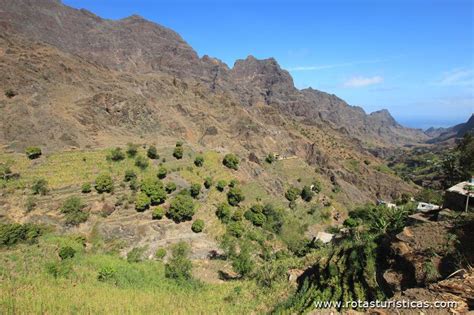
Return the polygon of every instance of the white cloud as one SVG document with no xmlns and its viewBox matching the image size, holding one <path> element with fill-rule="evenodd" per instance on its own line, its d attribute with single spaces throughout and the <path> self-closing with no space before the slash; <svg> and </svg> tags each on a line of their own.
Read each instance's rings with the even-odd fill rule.
<svg viewBox="0 0 474 315">
<path fill-rule="evenodd" d="M 343 86 L 346 87 L 356 88 L 360 87 L 364 87 L 376 84 L 382 83 L 384 79 L 382 78 L 384 77 L 378 76 L 368 77 L 356 76 L 344 82 Z"/>
<path fill-rule="evenodd" d="M 444 72 L 440 80 L 434 84 L 437 85 L 448 86 L 467 86 L 474 85 L 474 72 L 472 69 L 462 68 L 458 68 L 447 72 Z"/>
</svg>

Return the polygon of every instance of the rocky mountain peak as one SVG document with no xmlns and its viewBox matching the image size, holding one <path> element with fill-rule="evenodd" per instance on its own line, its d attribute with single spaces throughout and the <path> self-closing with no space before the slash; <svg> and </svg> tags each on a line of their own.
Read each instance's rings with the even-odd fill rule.
<svg viewBox="0 0 474 315">
<path fill-rule="evenodd" d="M 383 109 L 370 113 L 369 116 L 373 119 L 375 119 L 382 123 L 392 126 L 399 126 L 399 125 L 388 110 L 387 109 Z"/>
</svg>

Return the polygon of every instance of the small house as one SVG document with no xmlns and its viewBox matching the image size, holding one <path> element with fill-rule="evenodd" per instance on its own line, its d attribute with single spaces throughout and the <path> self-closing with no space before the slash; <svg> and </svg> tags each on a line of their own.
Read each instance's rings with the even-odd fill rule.
<svg viewBox="0 0 474 315">
<path fill-rule="evenodd" d="M 455 185 L 446 190 L 443 204 L 444 208 L 448 208 L 452 210 L 461 211 L 470 210 L 474 209 L 474 178 L 471 178 L 471 180 L 462 182 Z"/>
</svg>

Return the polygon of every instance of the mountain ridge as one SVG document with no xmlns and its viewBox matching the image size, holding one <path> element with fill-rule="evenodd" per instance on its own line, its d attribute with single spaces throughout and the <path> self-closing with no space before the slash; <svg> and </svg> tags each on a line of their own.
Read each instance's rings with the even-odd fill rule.
<svg viewBox="0 0 474 315">
<path fill-rule="evenodd" d="M 118 71 L 146 74 L 156 72 L 162 72 L 196 84 L 204 84 L 212 93 L 226 93 L 243 106 L 252 106 L 263 104 L 276 107 L 294 118 L 314 125 L 329 123 L 333 129 L 345 128 L 354 137 L 371 145 L 375 143 L 382 146 L 411 143 L 426 140 L 427 136 L 418 130 L 403 127 L 382 114 L 368 115 L 353 108 L 341 99 L 326 93 L 312 89 L 307 91 L 297 89 L 289 72 L 281 68 L 274 58 L 259 60 L 252 56 L 236 61 L 232 68 L 216 58 L 205 55 L 201 59 L 179 34 L 170 29 L 135 15 L 118 20 L 103 19 L 84 9 L 77 10 L 53 0 L 42 0 L 38 1 L 24 0 L 19 1 L 5 0 L 5 4 L 0 14 L 0 25 L 4 30 L 13 31 L 35 40 L 40 40 L 64 50 Z"/>
</svg>

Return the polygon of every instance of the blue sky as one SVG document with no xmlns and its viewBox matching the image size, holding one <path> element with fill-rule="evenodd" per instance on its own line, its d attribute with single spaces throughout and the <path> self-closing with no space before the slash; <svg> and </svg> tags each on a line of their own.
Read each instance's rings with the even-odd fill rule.
<svg viewBox="0 0 474 315">
<path fill-rule="evenodd" d="M 338 95 L 352 105 L 362 106 L 368 113 L 385 107 L 404 125 L 423 128 L 431 126 L 447 126 L 466 121 L 474 111 L 474 1 L 446 0 L 386 0 L 304 1 L 262 0 L 250 1 L 132 0 L 62 0 L 66 4 L 79 8 L 85 8 L 104 18 L 119 19 L 135 13 L 177 31 L 201 56 L 206 54 L 221 59 L 231 67 L 236 59 L 241 59 L 251 54 L 258 58 L 274 57 L 284 69 L 290 71 L 298 88 L 311 87 Z"/>
</svg>

